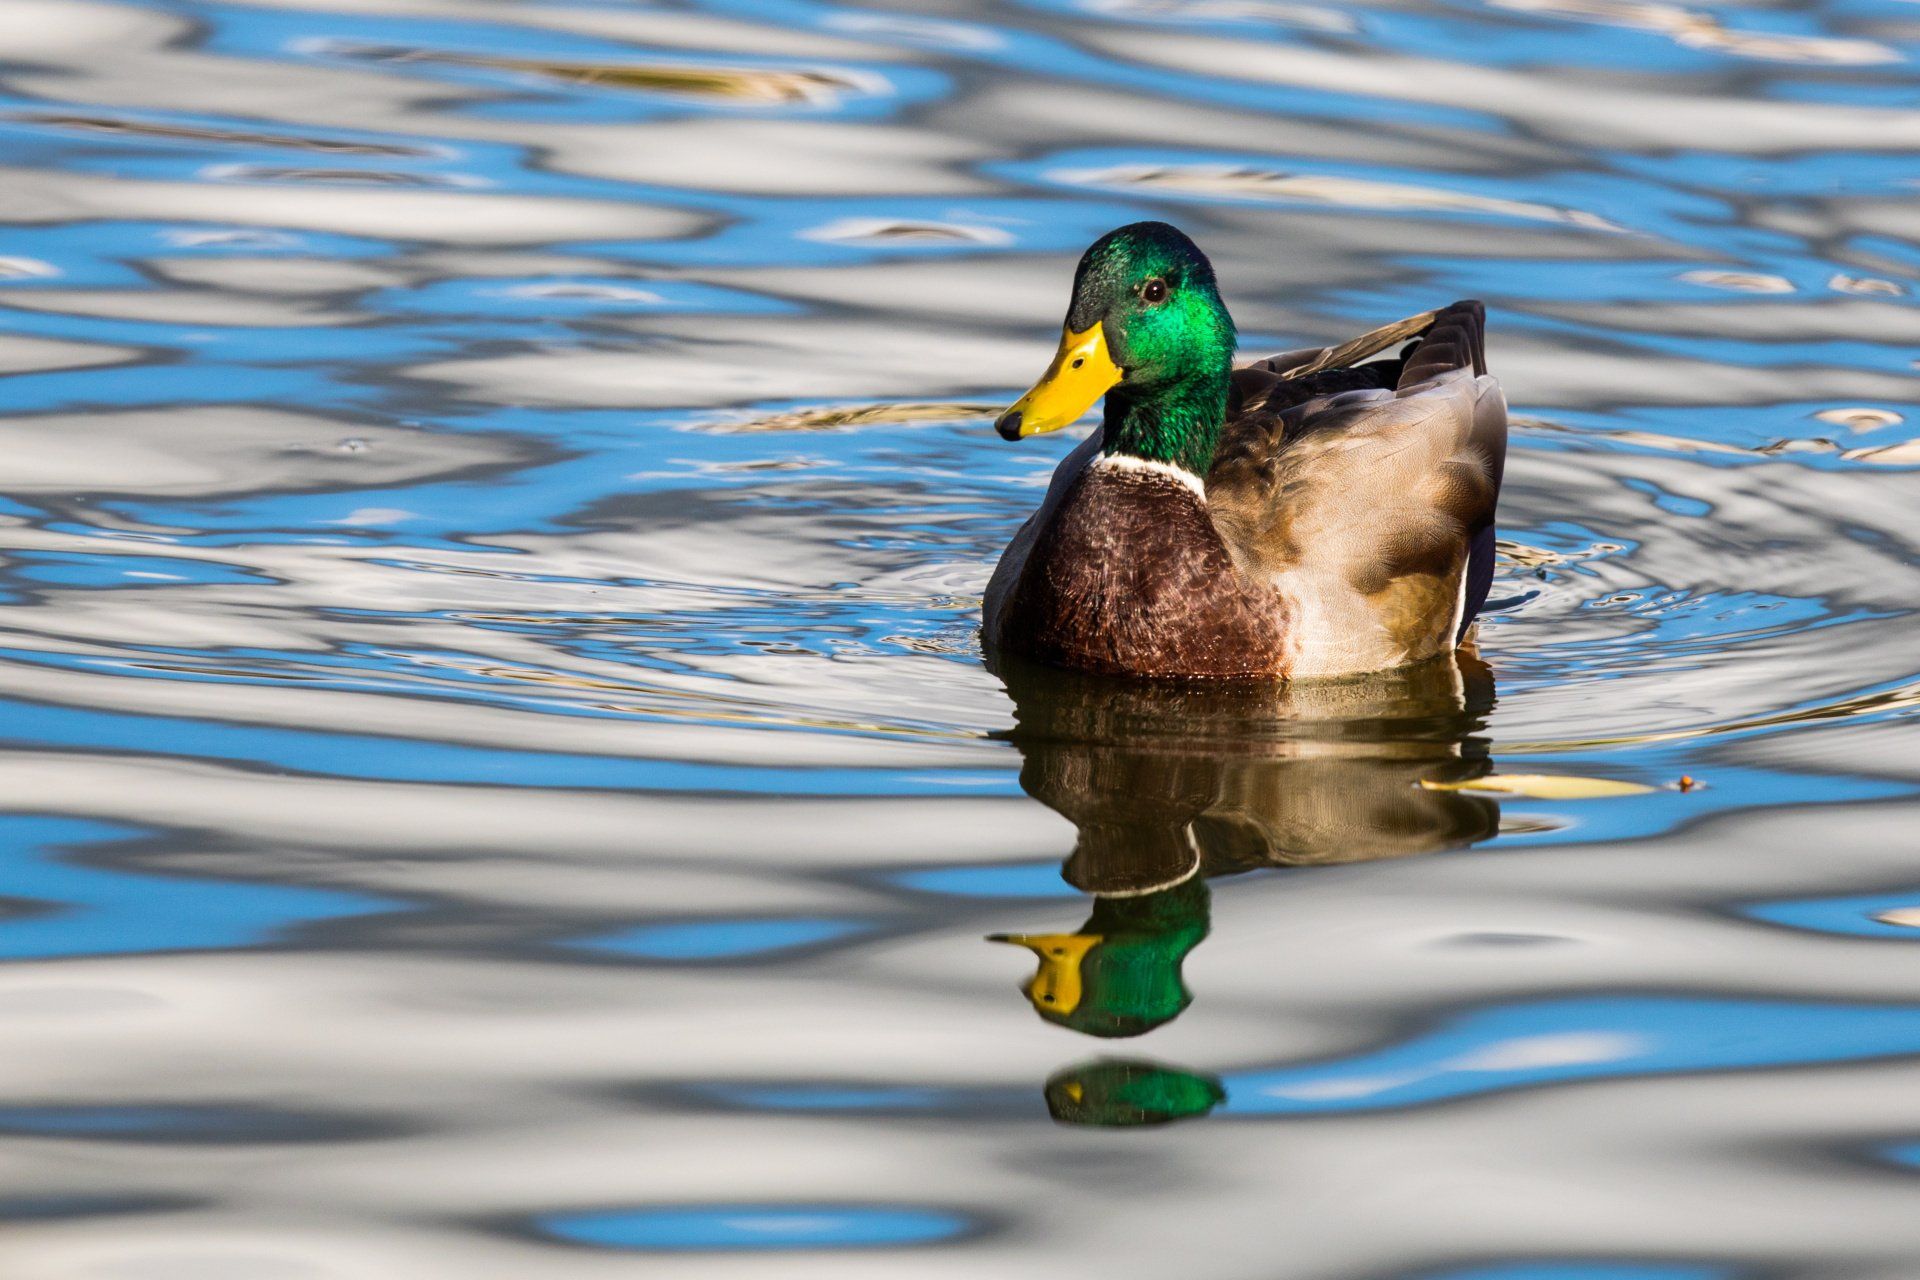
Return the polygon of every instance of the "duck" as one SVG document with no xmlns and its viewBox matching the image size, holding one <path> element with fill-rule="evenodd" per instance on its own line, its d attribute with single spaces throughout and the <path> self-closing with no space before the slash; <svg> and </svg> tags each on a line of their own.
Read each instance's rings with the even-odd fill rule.
<svg viewBox="0 0 1920 1280">
<path fill-rule="evenodd" d="M 1235 367 L 1237 333 L 1208 258 L 1185 233 L 1163 221 L 1120 226 L 1096 240 L 1080 258 L 1058 348 L 1043 377 L 994 423 L 999 436 L 1014 441 L 1069 427 L 1104 397 L 1101 425 L 1061 461 L 1038 508 L 1017 531 L 991 575 L 983 603 L 983 639 L 987 652 L 1019 654 L 1053 667 L 1148 679 L 1292 680 L 1352 676 L 1413 665 L 1470 645 L 1494 574 L 1496 510 L 1506 453 L 1507 409 L 1499 383 L 1486 370 L 1484 305 L 1466 300 L 1397 321 L 1335 346 L 1288 351 Z"/>
</svg>

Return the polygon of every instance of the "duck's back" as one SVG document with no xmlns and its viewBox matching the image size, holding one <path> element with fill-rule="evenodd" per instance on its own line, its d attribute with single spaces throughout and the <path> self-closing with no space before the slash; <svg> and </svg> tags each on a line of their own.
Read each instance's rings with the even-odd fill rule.
<svg viewBox="0 0 1920 1280">
<path fill-rule="evenodd" d="M 1236 372 L 1238 401 L 1205 486 L 1214 519 L 1246 578 L 1272 584 L 1290 609 L 1291 675 L 1320 676 L 1384 669 L 1447 652 L 1463 638 L 1486 598 L 1493 567 L 1495 512 L 1506 450 L 1506 403 L 1497 383 L 1485 370 L 1483 310 L 1478 302 L 1460 302 L 1439 312 L 1404 358 L 1292 378 L 1282 375 L 1316 353 L 1287 353 Z M 1340 390 L 1341 378 L 1362 385 Z"/>
</svg>

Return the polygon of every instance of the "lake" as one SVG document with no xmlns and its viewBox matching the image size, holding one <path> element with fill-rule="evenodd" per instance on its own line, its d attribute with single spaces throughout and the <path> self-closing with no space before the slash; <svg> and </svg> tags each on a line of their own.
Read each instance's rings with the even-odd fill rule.
<svg viewBox="0 0 1920 1280">
<path fill-rule="evenodd" d="M 0 485 L 0 1269 L 16 1280 L 594 1280 L 598 1277 L 1198 1277 L 1204 1280 L 1910 1280 L 1920 1265 L 1920 436 L 1911 404 L 1920 349 L 1920 9 L 1905 0 L 1686 5 L 1644 0 L 1016 0 L 879 9 L 814 0 L 8 0 L 0 9 L 0 398 L 7 446 Z M 1247 357 L 1348 336 L 1456 298 L 1482 297 L 1513 416 L 1498 573 L 1475 653 L 1378 679 L 1255 689 L 1126 684 L 983 660 L 976 632 L 987 575 L 1080 430 L 1009 445 L 991 421 L 1048 361 L 1080 250 L 1105 229 L 1146 217 L 1177 222 L 1213 256 Z"/>
</svg>

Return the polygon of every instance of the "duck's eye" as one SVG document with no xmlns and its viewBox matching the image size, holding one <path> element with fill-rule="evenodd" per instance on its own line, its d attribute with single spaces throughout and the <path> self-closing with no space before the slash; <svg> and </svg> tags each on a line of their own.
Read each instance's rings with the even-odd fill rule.
<svg viewBox="0 0 1920 1280">
<path fill-rule="evenodd" d="M 1143 287 L 1141 295 L 1144 301 L 1150 304 L 1156 304 L 1164 301 L 1168 293 L 1168 289 L 1164 280 L 1158 278 L 1148 279 Z"/>
</svg>

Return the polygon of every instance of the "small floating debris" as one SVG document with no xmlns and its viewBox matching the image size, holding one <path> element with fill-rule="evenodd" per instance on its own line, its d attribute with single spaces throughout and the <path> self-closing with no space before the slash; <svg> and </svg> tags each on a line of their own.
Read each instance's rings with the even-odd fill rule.
<svg viewBox="0 0 1920 1280">
<path fill-rule="evenodd" d="M 1905 419 L 1900 413 L 1883 408 L 1864 406 L 1844 406 L 1817 411 L 1812 416 L 1821 421 L 1848 428 L 1856 432 L 1866 432 L 1888 426 L 1901 424 Z"/>
<path fill-rule="evenodd" d="M 1000 228 L 946 221 L 873 218 L 844 218 L 799 233 L 803 239 L 836 243 L 905 244 L 973 244 L 998 247 L 1012 244 L 1015 237 Z"/>
<path fill-rule="evenodd" d="M 882 87 L 875 78 L 818 70 L 777 70 L 656 64 L 648 66 L 573 64 L 507 59 L 494 60 L 458 59 L 463 62 L 540 75 L 574 84 L 642 90 L 753 103 L 829 105 L 848 94 L 876 94 Z"/>
<path fill-rule="evenodd" d="M 1763 294 L 1782 294 L 1795 292 L 1795 287 L 1791 281 L 1781 276 L 1764 273 L 1729 270 L 1703 269 L 1681 273 L 1677 278 L 1683 282 L 1725 290 Z"/>
<path fill-rule="evenodd" d="M 753 105 L 831 105 L 847 95 L 873 96 L 887 92 L 890 86 L 878 75 L 844 69 L 810 68 L 786 69 L 669 62 L 647 63 L 582 62 L 327 41 L 316 46 L 323 52 L 365 60 L 392 63 L 419 63 L 480 68 L 529 75 L 573 85 L 635 90 Z"/>
<path fill-rule="evenodd" d="M 1828 279 L 1828 286 L 1837 291 L 1860 295 L 1879 296 L 1904 296 L 1908 290 L 1897 281 L 1879 277 L 1855 276 L 1837 272 Z"/>
<path fill-rule="evenodd" d="M 1100 168 L 1054 170 L 1047 175 L 1050 179 L 1072 185 L 1118 189 L 1133 189 L 1221 199 L 1303 203 L 1381 211 L 1486 214 L 1616 232 L 1626 230 L 1621 225 L 1591 213 L 1527 201 L 1513 200 L 1396 182 L 1286 171 L 1251 165 L 1211 164 L 1156 165 L 1124 164 Z"/>
<path fill-rule="evenodd" d="M 1877 922 L 1898 927 L 1920 929 L 1920 905 L 1899 907 L 1876 913 L 1871 917 Z"/>
<path fill-rule="evenodd" d="M 869 425 L 956 421 L 994 415 L 999 411 L 997 406 L 951 402 L 900 402 L 860 405 L 819 406 L 790 410 L 746 419 L 722 419 L 699 424 L 698 430 L 727 434 L 782 431 L 821 431 Z"/>
<path fill-rule="evenodd" d="M 1566 563 L 1569 557 L 1548 549 L 1534 547 L 1508 540 L 1496 540 L 1496 551 L 1504 561 L 1516 567 L 1525 568 L 1542 568 Z"/>
<path fill-rule="evenodd" d="M 1510 795 L 1536 799 L 1565 800 L 1615 797 L 1650 793 L 1656 789 L 1643 784 L 1611 779 L 1590 778 L 1570 775 L 1520 774 L 1494 774 L 1452 783 L 1422 778 L 1419 785 L 1426 790 Z"/>
<path fill-rule="evenodd" d="M 123 135 L 239 147 L 310 151 L 328 154 L 404 158 L 424 158 L 438 154 L 430 148 L 388 143 L 301 135 L 75 113 L 21 111 L 1 114 L 0 117 L 42 127 L 92 133 Z"/>
<path fill-rule="evenodd" d="M 1595 542 L 1583 550 L 1562 553 L 1506 539 L 1497 539 L 1495 551 L 1502 561 L 1519 568 L 1543 568 L 1580 562 L 1585 560 L 1617 554 L 1625 550 L 1624 544 L 1603 541 Z"/>
</svg>

